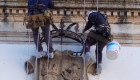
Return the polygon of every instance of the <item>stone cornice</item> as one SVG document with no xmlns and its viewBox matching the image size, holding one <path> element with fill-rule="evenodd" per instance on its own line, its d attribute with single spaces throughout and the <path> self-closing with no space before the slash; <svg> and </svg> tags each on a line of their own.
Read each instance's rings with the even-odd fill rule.
<svg viewBox="0 0 140 80">
<path fill-rule="evenodd" d="M 108 16 L 109 23 L 114 24 L 118 24 L 122 23 L 129 24 L 140 24 L 140 0 L 106 0 L 99 0 L 99 9 L 101 13 L 106 13 Z M 54 20 L 54 22 L 59 22 L 61 18 L 64 18 L 66 22 L 83 22 L 83 20 L 81 16 L 82 15 L 84 14 L 83 7 L 83 0 L 53 0 L 54 4 L 55 2 L 55 7 L 52 11 Z M 27 13 L 27 7 L 26 9 L 27 3 L 26 4 L 25 0 L 6 0 L 6 3 L 5 0 L 1 0 L 0 3 L 0 22 L 5 17 L 11 22 L 19 22 L 23 21 L 24 15 L 25 14 Z M 96 1 L 92 0 L 86 0 L 86 17 L 87 19 L 88 12 L 91 8 L 92 9 L 96 10 Z M 9 15 L 8 14 L 7 18 L 5 14 L 4 16 L 3 9 L 5 5 L 7 9 L 6 11 Z"/>
<path fill-rule="evenodd" d="M 99 8 L 102 9 L 135 9 L 133 10 L 137 9 L 140 9 L 140 0 L 114 0 L 116 1 L 112 0 L 99 0 Z M 55 4 L 55 8 L 79 8 L 79 9 L 83 8 L 84 4 L 83 6 L 83 0 L 53 0 L 53 1 Z M 9 7 L 24 7 L 24 9 L 27 5 L 27 2 L 24 0 L 1 0 L 0 3 L 0 7 L 6 6 Z M 91 9 L 96 8 L 96 0 L 86 0 L 86 8 Z"/>
<path fill-rule="evenodd" d="M 140 24 L 140 10 L 109 10 L 103 9 L 105 10 L 100 10 L 101 13 L 106 13 L 108 16 L 109 23 L 114 24 L 118 24 L 122 23 L 129 24 Z M 66 9 L 54 9 L 52 10 L 54 21 L 55 22 L 59 22 L 61 18 L 64 18 L 66 22 L 83 22 L 83 20 L 81 16 L 81 15 L 85 14 L 84 13 L 83 9 L 68 9 L 64 8 Z M 8 13 L 8 18 L 7 16 L 8 21 L 12 22 L 15 21 L 15 22 L 19 22 L 23 21 L 24 15 L 27 14 L 27 8 L 7 8 L 6 12 Z M 0 20 L 1 22 L 4 17 L 5 16 L 3 12 L 3 8 L 0 8 Z M 88 11 L 91 9 L 86 9 L 86 19 L 88 15 Z"/>
</svg>

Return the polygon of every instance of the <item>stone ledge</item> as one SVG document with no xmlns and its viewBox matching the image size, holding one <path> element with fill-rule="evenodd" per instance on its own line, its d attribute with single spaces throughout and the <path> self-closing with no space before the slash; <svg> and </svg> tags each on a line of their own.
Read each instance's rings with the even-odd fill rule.
<svg viewBox="0 0 140 80">
<path fill-rule="evenodd" d="M 140 24 L 140 10 L 126 10 L 128 11 L 124 10 L 101 10 L 101 13 L 106 13 L 108 16 L 109 23 L 114 24 L 125 24 L 123 23 L 130 24 Z M 54 22 L 57 22 L 61 19 L 59 18 L 63 18 L 66 20 L 64 21 L 71 22 L 82 22 L 83 20 L 81 16 L 82 14 L 83 16 L 84 12 L 82 9 L 56 9 L 52 10 L 52 11 L 54 19 Z M 19 22 L 23 21 L 24 15 L 27 14 L 27 9 L 25 8 L 7 8 L 8 18 L 7 16 L 8 21 L 14 21 Z M 4 14 L 2 14 L 4 13 L 0 14 L 1 18 L 0 16 L 0 20 L 1 22 L 4 17 Z M 88 8 L 85 13 L 86 13 L 86 18 L 88 15 L 88 10 L 89 12 Z M 2 12 L 2 8 L 0 8 L 0 12 Z"/>
<path fill-rule="evenodd" d="M 15 32 L 17 33 L 13 32 L 0 32 L 0 43 L 28 43 L 29 41 L 29 35 L 28 37 L 27 33 L 23 32 Z M 138 34 L 123 34 L 119 33 L 121 34 L 114 34 L 114 40 L 117 41 L 122 45 L 136 46 L 140 46 L 140 35 Z M 68 40 L 64 42 L 66 43 L 64 44 L 75 44 L 77 43 Z M 33 43 L 32 32 L 31 34 L 31 43 Z M 60 41 L 54 40 L 54 43 L 60 43 Z"/>
<path fill-rule="evenodd" d="M 125 8 L 129 9 L 127 8 L 134 9 L 140 9 L 139 3 L 140 5 L 140 0 L 114 0 L 116 1 L 112 0 L 99 0 L 99 8 L 104 8 L 108 9 L 106 8 L 111 9 L 117 9 L 115 8 L 120 9 Z M 83 7 L 83 3 L 84 4 L 82 0 L 53 0 L 53 1 L 55 4 L 56 8 L 60 8 L 64 7 L 69 8 L 79 8 Z M 1 0 L 0 2 L 0 6 L 2 6 L 6 5 L 10 7 L 11 6 L 18 7 L 16 6 L 21 7 L 25 7 L 27 6 L 27 2 L 24 1 L 26 0 L 19 0 L 21 1 L 17 0 L 12 1 L 14 0 L 7 0 L 5 4 L 5 0 Z M 86 0 L 86 8 L 96 8 L 96 1 L 92 0 Z"/>
<path fill-rule="evenodd" d="M 116 16 L 125 16 L 128 17 L 126 16 L 134 17 L 138 17 L 139 16 L 140 18 L 140 10 L 115 10 L 117 9 L 111 10 L 106 10 L 108 9 L 104 10 L 100 10 L 101 13 L 105 13 L 109 16 L 113 16 L 111 17 Z M 52 11 L 53 15 L 61 15 L 65 16 L 70 15 L 83 15 L 84 13 L 83 9 L 53 9 Z M 7 8 L 6 12 L 10 15 L 17 15 L 22 14 L 23 15 L 28 13 L 26 12 L 28 12 L 26 8 Z M 91 9 L 86 9 L 85 13 L 87 17 L 88 14 L 88 11 Z M 1 14 L 0 15 L 3 15 L 3 11 L 2 13 L 3 8 L 0 8 L 0 12 Z"/>
</svg>

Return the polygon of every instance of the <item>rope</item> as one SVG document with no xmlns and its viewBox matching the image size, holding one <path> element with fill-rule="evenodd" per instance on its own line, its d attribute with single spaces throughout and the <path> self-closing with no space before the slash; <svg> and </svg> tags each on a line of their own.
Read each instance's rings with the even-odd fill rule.
<svg viewBox="0 0 140 80">
<path fill-rule="evenodd" d="M 98 0 L 97 0 L 97 13 L 99 9 L 99 5 L 98 4 L 99 4 Z"/>
<path fill-rule="evenodd" d="M 29 60 L 29 57 L 30 45 L 31 40 L 30 33 L 27 28 L 28 40 L 28 49 L 27 60 Z M 27 70 L 26 76 L 26 80 L 27 80 L 28 76 L 29 68 L 28 67 L 28 63 L 27 61 L 26 72 Z"/>
<path fill-rule="evenodd" d="M 84 18 L 85 16 L 85 6 L 86 8 L 85 0 L 84 1 Z"/>
<path fill-rule="evenodd" d="M 63 39 L 61 35 L 61 53 L 62 51 L 63 45 L 62 47 L 63 43 L 63 41 L 62 43 Z"/>
<path fill-rule="evenodd" d="M 85 50 L 84 53 L 83 58 L 84 56 L 83 60 L 84 58 L 83 62 L 84 60 L 84 70 L 83 79 L 86 80 L 85 77 L 86 71 L 86 67 L 85 56 Z"/>
<path fill-rule="evenodd" d="M 48 34 L 49 34 L 47 47 L 48 48 L 48 52 L 47 55 L 48 53 L 47 64 L 47 80 L 48 80 L 49 75 L 48 77 L 49 64 L 49 58 L 50 52 L 49 54 L 49 49 L 50 37 L 50 27 L 49 25 L 49 30 Z"/>
<path fill-rule="evenodd" d="M 29 60 L 30 56 L 29 57 L 30 52 L 29 54 L 30 48 L 31 38 L 30 33 L 28 27 L 27 29 L 28 41 L 28 49 L 27 60 Z M 27 61 L 26 72 L 27 70 L 26 76 L 26 80 L 28 79 L 28 75 L 29 71 L 28 65 L 29 65 Z M 24 21 L 23 24 L 24 26 Z M 24 15 L 25 15 L 25 14 L 24 13 Z"/>
<path fill-rule="evenodd" d="M 85 48 L 84 50 L 83 58 L 84 62 L 84 75 L 83 73 L 84 80 L 85 80 L 85 75 L 86 69 L 85 66 L 86 68 L 86 64 L 85 57 L 86 57 L 85 54 Z M 84 49 L 86 45 L 85 44 L 85 39 L 84 42 Z M 84 24 L 83 23 L 83 25 L 84 25 Z"/>
<path fill-rule="evenodd" d="M 98 60 L 99 60 L 98 57 L 98 48 L 99 44 L 98 46 L 98 40 L 96 44 L 97 50 L 96 56 L 97 60 L 96 58 L 97 65 L 96 66 L 97 68 L 96 69 L 98 70 L 98 65 L 99 67 L 98 63 L 99 65 Z M 97 75 L 98 77 L 97 76 L 98 80 L 99 80 L 99 75 Z"/>
<path fill-rule="evenodd" d="M 97 67 L 96 69 L 98 70 L 98 65 L 99 67 L 98 63 L 99 58 L 98 60 L 98 58 L 99 54 L 98 56 L 99 51 L 98 53 L 98 48 L 99 44 L 98 46 L 98 40 L 96 44 L 97 50 L 96 56 L 97 60 L 96 58 L 97 62 L 96 60 L 97 64 L 96 68 Z M 97 0 L 97 13 L 99 10 L 99 1 Z M 99 80 L 99 75 L 96 76 L 98 76 L 98 80 Z"/>
<path fill-rule="evenodd" d="M 40 27 L 39 26 L 38 35 L 37 44 L 36 55 L 35 68 L 35 75 L 34 73 L 35 79 L 33 80 L 37 80 L 37 76 L 36 78 L 37 74 L 37 70 L 38 68 L 37 65 L 38 67 L 38 62 L 37 57 L 39 54 L 38 55 L 38 50 L 39 38 L 40 31 Z M 47 44 L 48 50 L 48 51 L 47 55 L 48 53 L 47 57 L 48 55 L 47 64 L 47 80 L 48 80 L 48 75 L 49 65 L 48 67 L 49 63 L 49 54 L 50 56 L 49 52 L 49 48 L 50 36 L 50 27 L 49 30 L 48 35 L 49 33 L 48 42 L 48 46 Z"/>
<path fill-rule="evenodd" d="M 35 75 L 34 73 L 35 79 L 33 80 L 37 80 L 37 76 L 36 78 L 37 74 L 37 72 L 38 66 L 37 68 L 38 64 L 38 61 L 37 57 L 39 54 L 38 55 L 38 50 L 39 38 L 40 31 L 40 27 L 39 26 L 38 32 L 37 43 L 36 54 L 35 67 Z"/>
<path fill-rule="evenodd" d="M 96 59 L 97 58 L 96 60 L 97 64 L 97 69 L 98 67 L 98 41 L 96 44 L 97 50 L 96 57 L 97 55 Z"/>
<path fill-rule="evenodd" d="M 83 59 L 84 63 L 84 68 L 83 79 L 86 80 L 85 78 L 86 74 L 85 76 L 86 72 L 86 68 L 85 55 L 85 48 L 84 51 Z M 85 11 L 86 3 L 85 5 L 85 0 L 84 1 L 84 17 L 83 15 L 85 22 L 84 20 L 83 25 L 84 28 L 84 23 L 86 22 L 86 18 L 85 15 L 86 17 Z M 85 40 L 84 43 L 85 44 Z M 85 46 L 86 45 L 84 45 L 84 46 Z"/>
</svg>

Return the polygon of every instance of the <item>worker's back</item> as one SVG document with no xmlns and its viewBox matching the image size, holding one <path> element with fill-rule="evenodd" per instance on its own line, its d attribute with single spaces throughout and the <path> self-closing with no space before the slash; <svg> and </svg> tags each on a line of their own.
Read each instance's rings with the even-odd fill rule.
<svg viewBox="0 0 140 80">
<path fill-rule="evenodd" d="M 100 26 L 101 25 L 109 26 L 109 25 L 106 19 L 105 15 L 99 12 L 93 12 L 89 15 L 88 19 L 94 26 L 95 28 Z"/>
<path fill-rule="evenodd" d="M 42 4 L 46 6 L 44 7 L 50 8 L 54 7 L 54 5 L 52 1 L 53 0 L 28 0 L 28 8 L 29 8 L 36 4 L 37 1 L 37 4 Z"/>
<path fill-rule="evenodd" d="M 52 1 L 53 0 L 28 0 L 28 15 L 32 15 L 42 13 L 44 13 L 45 10 L 49 9 L 54 7 L 54 5 Z"/>
</svg>

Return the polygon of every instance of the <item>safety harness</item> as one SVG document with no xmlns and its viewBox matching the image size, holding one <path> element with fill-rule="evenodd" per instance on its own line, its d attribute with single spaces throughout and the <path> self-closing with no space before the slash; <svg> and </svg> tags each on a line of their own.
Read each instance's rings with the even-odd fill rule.
<svg viewBox="0 0 140 80">
<path fill-rule="evenodd" d="M 24 21 L 25 24 L 27 28 L 33 28 L 31 27 L 36 28 L 41 27 L 47 25 L 48 23 L 51 24 L 53 23 L 52 13 L 51 12 L 46 6 L 42 4 L 38 4 L 38 0 L 35 0 L 35 4 L 29 8 L 28 12 L 28 16 L 25 16 Z"/>
</svg>

